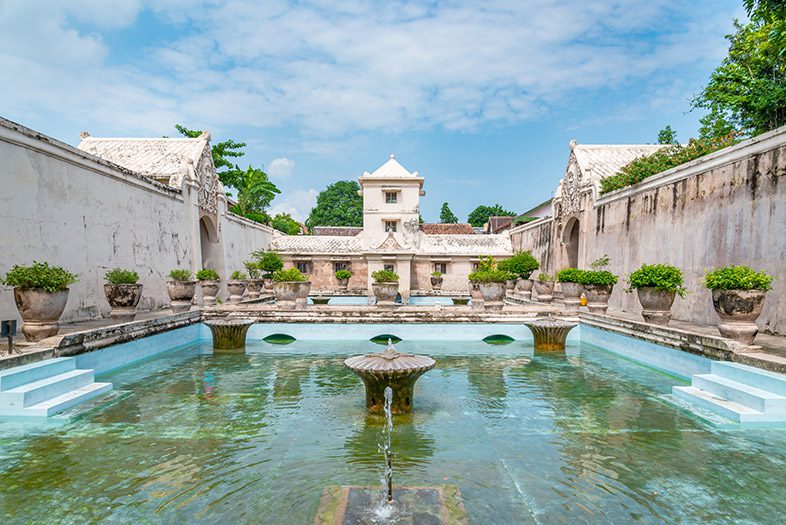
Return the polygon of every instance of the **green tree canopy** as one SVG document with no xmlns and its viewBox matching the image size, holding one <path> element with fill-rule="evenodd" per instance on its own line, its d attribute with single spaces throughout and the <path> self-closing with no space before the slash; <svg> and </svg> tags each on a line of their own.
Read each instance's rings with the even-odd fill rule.
<svg viewBox="0 0 786 525">
<path fill-rule="evenodd" d="M 658 136 L 658 144 L 669 145 L 678 144 L 676 131 L 672 129 L 670 125 L 667 125 L 664 129 L 660 130 Z"/>
<path fill-rule="evenodd" d="M 363 203 L 362 198 L 358 193 L 360 187 L 358 182 L 346 180 L 336 182 L 330 185 L 318 195 L 316 205 L 311 211 L 305 224 L 310 228 L 317 226 L 362 226 L 363 220 Z"/>
<path fill-rule="evenodd" d="M 448 202 L 443 202 L 440 213 L 440 223 L 444 223 L 453 224 L 458 223 L 458 219 L 449 207 Z"/>
<path fill-rule="evenodd" d="M 299 223 L 291 217 L 291 215 L 287 213 L 279 213 L 272 219 L 271 224 L 272 227 L 288 235 L 298 235 L 301 231 L 301 227 Z"/>
<path fill-rule="evenodd" d="M 231 211 L 253 219 L 250 215 L 256 213 L 264 213 L 274 198 L 281 191 L 268 179 L 268 175 L 263 170 L 250 166 L 244 171 L 236 166 L 235 169 L 238 174 L 237 199 L 237 203 Z"/>
<path fill-rule="evenodd" d="M 236 142 L 229 138 L 228 140 L 212 144 L 211 149 L 214 164 L 219 178 L 224 186 L 239 189 L 238 184 L 241 184 L 240 178 L 242 171 L 235 165 L 231 159 L 240 157 L 245 154 L 242 150 L 247 144 L 240 142 Z M 176 123 L 175 127 L 182 135 L 191 138 L 195 138 L 201 135 L 203 131 L 192 130 Z"/>
<path fill-rule="evenodd" d="M 488 220 L 492 216 L 515 216 L 517 213 L 506 210 L 499 204 L 496 204 L 492 206 L 481 205 L 475 208 L 468 216 L 467 222 L 474 227 L 482 227 Z"/>
</svg>

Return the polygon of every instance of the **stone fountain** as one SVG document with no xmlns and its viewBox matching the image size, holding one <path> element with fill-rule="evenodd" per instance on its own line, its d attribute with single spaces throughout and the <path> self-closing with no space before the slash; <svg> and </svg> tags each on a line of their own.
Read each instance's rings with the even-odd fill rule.
<svg viewBox="0 0 786 525">
<path fill-rule="evenodd" d="M 395 415 L 412 411 L 414 385 L 420 376 L 435 366 L 435 361 L 429 357 L 397 352 L 389 339 L 387 349 L 380 353 L 371 354 L 353 357 L 345 360 L 344 364 L 362 379 L 365 385 L 367 410 L 371 412 L 381 412 L 384 408 L 384 392 L 386 387 L 391 387 L 393 394 L 391 410 Z"/>
<path fill-rule="evenodd" d="M 210 328 L 213 338 L 213 345 L 215 350 L 239 350 L 245 347 L 246 336 L 249 329 L 256 321 L 252 319 L 235 318 L 233 319 L 211 319 L 203 322 Z"/>
<path fill-rule="evenodd" d="M 557 351 L 564 351 L 566 338 L 571 329 L 575 327 L 579 323 L 560 319 L 554 319 L 550 316 L 546 319 L 536 319 L 532 321 L 527 321 L 523 323 L 531 330 L 534 338 L 534 346 L 535 350 Z"/>
</svg>

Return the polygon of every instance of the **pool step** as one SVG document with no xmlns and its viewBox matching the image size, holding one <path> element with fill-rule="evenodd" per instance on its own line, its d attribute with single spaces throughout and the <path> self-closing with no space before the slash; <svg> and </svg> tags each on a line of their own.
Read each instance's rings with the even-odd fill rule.
<svg viewBox="0 0 786 525">
<path fill-rule="evenodd" d="M 93 370 L 76 368 L 75 358 L 58 358 L 28 365 L 24 365 L 0 372 L 0 416 L 47 417 L 111 390 L 111 383 L 95 383 Z"/>
<path fill-rule="evenodd" d="M 696 374 L 692 376 L 691 386 L 673 386 L 673 395 L 739 423 L 765 422 L 769 423 L 782 422 L 786 423 L 786 376 L 735 363 L 725 362 L 712 362 L 710 374 Z"/>
</svg>

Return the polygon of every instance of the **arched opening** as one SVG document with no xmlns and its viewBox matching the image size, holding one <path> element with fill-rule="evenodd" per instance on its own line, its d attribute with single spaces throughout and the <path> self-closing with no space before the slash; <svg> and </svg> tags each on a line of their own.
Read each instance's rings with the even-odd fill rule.
<svg viewBox="0 0 786 525">
<path fill-rule="evenodd" d="M 208 217 L 204 215 L 199 221 L 202 268 L 218 269 L 219 248 L 217 230 L 212 220 Z"/>
<path fill-rule="evenodd" d="M 563 232 L 563 244 L 566 248 L 567 262 L 569 267 L 578 268 L 578 262 L 580 227 L 580 222 L 577 218 L 573 217 L 568 222 Z"/>
</svg>

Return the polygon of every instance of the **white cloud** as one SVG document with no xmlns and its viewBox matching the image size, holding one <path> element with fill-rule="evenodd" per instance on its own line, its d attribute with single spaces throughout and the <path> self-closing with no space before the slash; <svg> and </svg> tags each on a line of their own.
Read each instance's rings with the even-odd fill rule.
<svg viewBox="0 0 786 525">
<path fill-rule="evenodd" d="M 317 196 L 319 192 L 315 189 L 311 188 L 306 190 L 297 190 L 286 192 L 281 200 L 275 203 L 268 212 L 272 216 L 281 213 L 288 213 L 296 220 L 300 222 L 304 222 L 315 205 Z"/>
<path fill-rule="evenodd" d="M 294 161 L 285 157 L 281 157 L 272 160 L 268 165 L 266 171 L 272 178 L 281 180 L 286 179 L 291 175 L 294 169 L 295 163 Z"/>
</svg>

